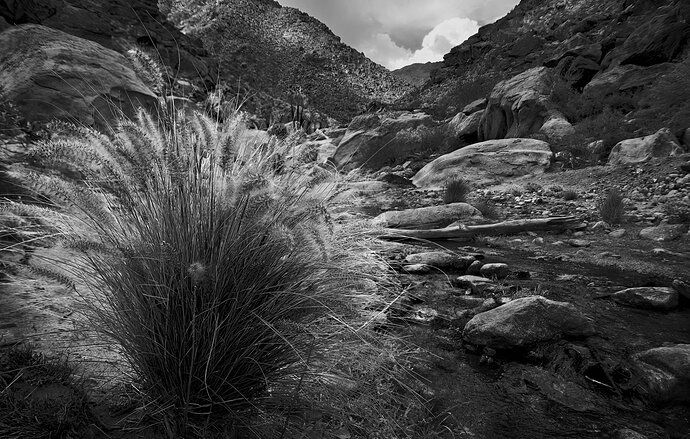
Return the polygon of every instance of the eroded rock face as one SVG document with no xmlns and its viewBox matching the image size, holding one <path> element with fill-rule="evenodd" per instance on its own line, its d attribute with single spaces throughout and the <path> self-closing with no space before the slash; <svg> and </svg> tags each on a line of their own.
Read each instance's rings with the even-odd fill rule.
<svg viewBox="0 0 690 439">
<path fill-rule="evenodd" d="M 633 164 L 642 163 L 654 158 L 674 156 L 683 153 L 683 149 L 679 144 L 676 138 L 667 127 L 660 130 L 655 134 L 640 138 L 630 139 L 624 140 L 615 145 L 610 153 L 608 162 L 610 165 Z"/>
<path fill-rule="evenodd" d="M 11 28 L 0 34 L 0 47 L 4 48 L 0 55 L 0 81 L 8 95 L 16 104 L 27 120 L 44 122 L 54 118 L 71 119 L 88 125 L 109 123 L 117 117 L 120 110 L 129 116 L 140 106 L 151 110 L 156 108 L 157 99 L 153 92 L 138 78 L 125 57 L 92 41 L 73 36 L 57 30 L 38 25 L 24 25 Z"/>
<path fill-rule="evenodd" d="M 481 213 L 474 207 L 466 203 L 453 203 L 444 205 L 397 211 L 390 211 L 382 213 L 373 220 L 374 224 L 384 227 L 408 229 L 414 229 L 441 228 L 457 221 L 475 221 L 482 218 Z"/>
<path fill-rule="evenodd" d="M 492 91 L 489 97 L 487 106 L 480 121 L 479 134 L 480 140 L 524 137 L 539 130 L 548 116 L 548 111 L 551 107 L 549 97 L 554 80 L 551 71 L 545 67 L 537 67 L 528 70 L 508 80 L 498 83 Z"/>
<path fill-rule="evenodd" d="M 485 346 L 500 349 L 518 348 L 537 343 L 569 337 L 582 337 L 594 334 L 594 329 L 591 322 L 571 304 L 549 300 L 541 296 L 531 296 L 513 300 L 506 304 L 492 310 L 477 315 L 468 322 L 463 333 L 464 339 L 471 344 Z"/>
<path fill-rule="evenodd" d="M 375 114 L 360 116 L 353 119 L 332 158 L 338 169 L 347 171 L 360 167 L 368 169 L 379 169 L 386 166 L 404 162 L 409 155 L 415 152 L 419 152 L 431 146 L 424 140 L 424 135 L 434 124 L 433 119 L 429 115 L 422 113 L 407 113 L 395 118 L 391 117 L 382 118 Z"/>
<path fill-rule="evenodd" d="M 642 371 L 646 389 L 650 397 L 661 402 L 673 401 L 686 402 L 690 401 L 690 365 L 690 344 L 678 344 L 670 346 L 655 348 L 637 354 L 633 357 Z"/>
<path fill-rule="evenodd" d="M 531 174 L 541 173 L 550 165 L 553 155 L 548 143 L 533 139 L 502 139 L 482 142 L 468 146 L 437 158 L 419 171 L 413 178 L 413 183 L 419 188 L 442 187 L 450 177 L 459 176 L 476 183 L 482 181 Z"/>
</svg>

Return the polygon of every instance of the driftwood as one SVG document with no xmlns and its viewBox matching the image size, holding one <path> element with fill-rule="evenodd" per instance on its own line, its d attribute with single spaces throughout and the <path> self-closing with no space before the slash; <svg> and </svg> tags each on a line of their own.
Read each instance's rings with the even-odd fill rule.
<svg viewBox="0 0 690 439">
<path fill-rule="evenodd" d="M 499 223 L 467 226 L 461 225 L 450 226 L 442 229 L 410 230 L 385 228 L 378 238 L 383 239 L 397 240 L 412 239 L 440 240 L 447 239 L 470 239 L 482 235 L 504 235 L 515 234 L 523 232 L 534 231 L 564 230 L 568 229 L 575 230 L 585 227 L 577 218 L 570 216 L 566 217 L 556 217 L 533 219 L 524 219 L 505 221 Z"/>
</svg>

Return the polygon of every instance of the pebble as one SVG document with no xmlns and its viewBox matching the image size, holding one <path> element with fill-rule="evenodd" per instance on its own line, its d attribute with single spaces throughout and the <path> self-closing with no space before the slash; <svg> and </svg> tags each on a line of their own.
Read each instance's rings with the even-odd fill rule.
<svg viewBox="0 0 690 439">
<path fill-rule="evenodd" d="M 614 238 L 622 238 L 626 233 L 626 229 L 617 229 L 609 233 L 609 237 L 610 236 Z"/>
<path fill-rule="evenodd" d="M 571 239 L 566 242 L 571 246 L 576 247 L 588 247 L 591 245 L 591 241 L 584 240 L 580 239 Z"/>
</svg>

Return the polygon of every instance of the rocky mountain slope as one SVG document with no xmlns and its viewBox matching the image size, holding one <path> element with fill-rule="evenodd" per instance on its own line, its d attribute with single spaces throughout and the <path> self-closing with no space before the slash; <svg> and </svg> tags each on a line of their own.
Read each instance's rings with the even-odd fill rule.
<svg viewBox="0 0 690 439">
<path fill-rule="evenodd" d="M 443 66 L 443 62 L 429 62 L 425 63 L 417 63 L 406 66 L 396 70 L 392 71 L 393 75 L 417 87 L 424 85 L 430 78 L 433 71 Z"/>
<path fill-rule="evenodd" d="M 581 90 L 592 80 L 616 69 L 617 75 L 630 77 L 632 69 L 637 69 L 628 92 L 633 93 L 647 85 L 672 66 L 668 63 L 678 61 L 686 53 L 690 22 L 690 4 L 681 0 L 652 1 L 648 0 L 603 1 L 597 0 L 523 0 L 513 11 L 495 23 L 482 27 L 477 34 L 453 49 L 445 56 L 442 68 L 438 69 L 421 91 L 412 95 L 408 100 L 445 116 L 456 114 L 464 105 L 479 97 L 486 97 L 496 83 L 534 67 L 545 66 L 551 68 L 576 89 Z M 644 70 L 655 66 L 654 70 Z"/>
<path fill-rule="evenodd" d="M 235 81 L 245 82 L 253 88 L 287 100 L 290 94 L 301 89 L 309 101 L 309 107 L 343 121 L 349 120 L 355 115 L 378 103 L 389 103 L 401 97 L 411 86 L 393 75 L 386 69 L 345 44 L 321 22 L 294 8 L 282 7 L 272 0 L 210 1 L 176 1 L 170 2 L 171 18 L 177 21 L 186 34 L 200 38 L 204 43 L 204 47 L 220 59 L 221 76 L 231 84 Z M 271 112 L 265 109 L 260 113 Z"/>
</svg>

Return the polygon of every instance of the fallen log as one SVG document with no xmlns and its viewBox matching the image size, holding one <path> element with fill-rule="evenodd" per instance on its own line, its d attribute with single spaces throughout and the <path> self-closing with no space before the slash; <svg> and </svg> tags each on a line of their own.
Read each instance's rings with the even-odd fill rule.
<svg viewBox="0 0 690 439">
<path fill-rule="evenodd" d="M 571 230 L 577 230 L 586 227 L 576 217 L 569 216 L 565 217 L 558 217 L 511 220 L 498 223 L 466 226 L 461 224 L 440 229 L 406 230 L 386 228 L 379 234 L 379 238 L 391 240 L 419 239 L 432 240 L 455 239 L 470 239 L 482 235 L 506 235 L 532 231 Z"/>
</svg>

